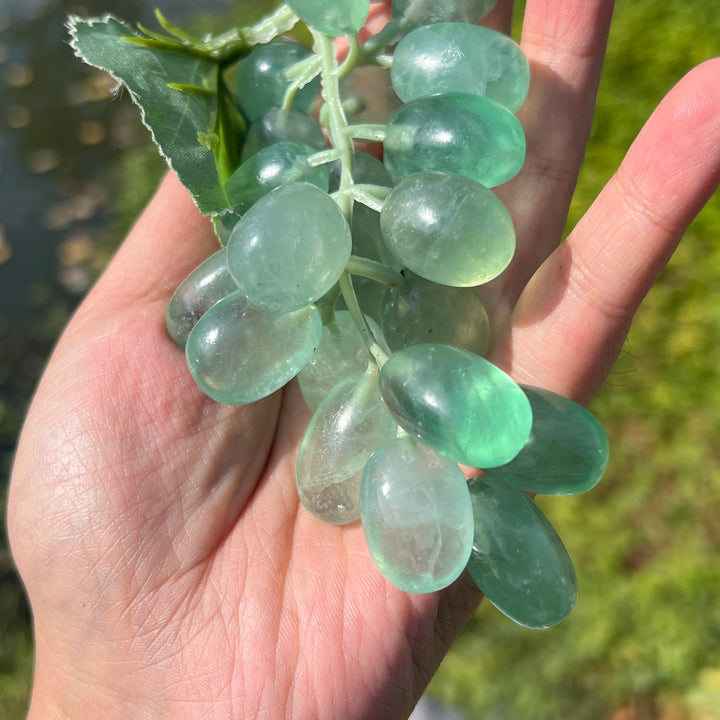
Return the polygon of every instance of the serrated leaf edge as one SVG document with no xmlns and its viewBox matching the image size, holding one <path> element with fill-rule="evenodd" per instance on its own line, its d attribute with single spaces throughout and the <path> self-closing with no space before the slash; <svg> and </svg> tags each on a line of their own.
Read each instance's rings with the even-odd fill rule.
<svg viewBox="0 0 720 720">
<path fill-rule="evenodd" d="M 142 124 L 149 132 L 152 140 L 159 154 L 171 170 L 177 172 L 173 166 L 171 158 L 166 155 L 160 145 L 152 128 L 145 118 L 145 110 L 134 94 L 120 78 L 108 69 L 90 62 L 84 55 L 78 44 L 78 25 L 81 21 L 90 27 L 107 23 L 112 20 L 129 29 L 131 34 L 140 37 L 127 23 L 113 14 L 107 13 L 103 15 L 91 18 L 84 18 L 75 14 L 69 14 L 65 26 L 71 38 L 69 45 L 77 57 L 89 66 L 97 68 L 107 73 L 115 80 L 119 87 L 124 87 L 128 92 L 134 105 L 138 108 Z M 193 193 L 189 193 L 198 209 L 200 210 L 199 204 Z M 208 215 L 213 213 L 202 213 Z"/>
</svg>

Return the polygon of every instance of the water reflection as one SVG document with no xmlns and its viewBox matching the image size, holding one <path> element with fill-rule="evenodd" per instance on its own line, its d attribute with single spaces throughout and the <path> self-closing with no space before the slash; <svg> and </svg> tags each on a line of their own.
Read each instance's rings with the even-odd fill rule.
<svg viewBox="0 0 720 720">
<path fill-rule="evenodd" d="M 65 22 L 68 15 L 93 16 L 111 12 L 134 24 L 139 22 L 156 28 L 152 10 L 158 6 L 171 20 L 187 22 L 190 14 L 228 11 L 228 0 L 204 0 L 201 5 L 192 0 L 0 0 L 0 450 L 11 448 L 28 397 L 49 349 L 72 308 L 87 289 L 98 269 L 98 249 L 118 211 L 114 183 L 121 158 L 150 144 L 149 137 L 127 95 L 115 97 L 112 78 L 81 63 L 69 48 Z M 5 479 L 0 457 L 0 494 Z M 209 20 L 207 30 L 215 28 Z"/>
<path fill-rule="evenodd" d="M 64 21 L 69 13 L 85 16 L 112 12 L 130 21 L 153 24 L 152 9 L 155 4 L 171 17 L 181 17 L 198 5 L 189 0 L 146 2 L 139 0 L 93 0 L 80 3 L 66 0 L 5 0 L 0 11 L 0 313 L 11 324 L 27 308 L 37 284 L 49 284 L 68 302 L 86 290 L 92 275 L 87 265 L 99 230 L 107 224 L 113 209 L 107 177 L 121 153 L 147 140 L 147 134 L 140 126 L 137 112 L 126 97 L 111 101 L 113 82 L 108 76 L 83 65 L 74 56 L 67 43 Z M 203 2 L 203 11 L 225 7 L 225 2 Z"/>
</svg>

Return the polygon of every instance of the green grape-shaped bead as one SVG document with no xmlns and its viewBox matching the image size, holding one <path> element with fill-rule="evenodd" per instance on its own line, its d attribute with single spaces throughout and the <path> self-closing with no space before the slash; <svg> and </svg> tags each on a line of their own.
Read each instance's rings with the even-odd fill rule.
<svg viewBox="0 0 720 720">
<path fill-rule="evenodd" d="M 303 182 L 278 187 L 255 203 L 237 224 L 228 241 L 227 250 L 228 267 L 239 288 L 244 291 L 251 303 L 262 309 L 273 312 L 290 312 L 311 304 L 330 290 L 345 268 L 351 253 L 351 234 L 346 218 L 332 198 L 317 186 Z"/>
<path fill-rule="evenodd" d="M 191 330 L 206 311 L 222 299 L 238 289 L 227 268 L 225 249 L 217 251 L 192 271 L 184 281 L 178 286 L 167 307 L 165 316 L 168 333 L 177 344 L 184 348 Z"/>
<path fill-rule="evenodd" d="M 489 97 L 514 112 L 521 106 L 528 92 L 530 79 L 529 63 L 519 45 L 506 35 L 486 27 L 464 23 L 438 23 L 417 28 L 406 35 L 399 43 L 393 54 L 391 77 L 394 90 L 404 103 L 432 93 L 462 92 Z"/>
<path fill-rule="evenodd" d="M 515 251 L 515 233 L 511 217 L 501 201 L 492 191 L 472 179 L 456 174 L 437 172 L 419 172 L 404 179 L 395 186 L 386 199 L 380 215 L 381 229 L 385 245 L 404 267 L 432 282 L 455 286 L 475 286 L 492 280 L 508 266 Z"/>
<path fill-rule="evenodd" d="M 600 480 L 607 464 L 609 451 L 607 435 L 598 421 L 588 410 L 567 398 L 547 390 L 533 387 L 521 386 L 531 404 L 533 415 L 533 423 L 528 441 L 515 458 L 505 465 L 490 469 L 488 473 L 494 481 L 531 492 L 549 495 L 575 495 L 589 490 Z"/>
<path fill-rule="evenodd" d="M 539 629 L 550 627 L 562 621 L 573 610 L 577 595 L 577 582 L 572 562 L 554 528 L 528 495 L 486 477 L 476 477 L 469 482 L 475 525 L 473 547 L 468 567 L 470 575 L 489 601 L 514 621 L 528 628 Z"/>
<path fill-rule="evenodd" d="M 474 288 L 440 285 L 411 275 L 405 287 L 387 290 L 382 310 L 382 328 L 383 336 L 390 350 L 394 351 L 411 344 L 430 342 L 454 345 L 483 356 L 487 353 L 490 345 L 489 319 L 484 305 Z"/>
<path fill-rule="evenodd" d="M 304 398 L 311 410 L 315 411 L 331 389 L 347 376 L 365 372 L 370 357 L 367 347 L 348 310 L 335 311 L 333 319 L 324 326 L 321 342 L 312 358 L 298 375 L 298 382 Z M 367 318 L 373 332 L 377 332 L 376 337 L 380 336 L 379 329 L 373 319 Z"/>
<path fill-rule="evenodd" d="M 396 436 L 397 425 L 384 406 L 377 389 L 377 370 L 373 368 L 367 372 L 347 377 L 334 387 L 315 412 L 303 438 L 297 459 L 296 481 L 299 498 L 308 511 L 323 521 L 335 524 L 348 524 L 360 518 L 360 481 L 367 458 L 380 445 Z"/>
<path fill-rule="evenodd" d="M 471 551 L 473 531 L 472 509 L 466 479 L 457 464 L 421 445 L 410 437 L 390 441 L 379 447 L 368 459 L 361 481 L 361 516 L 363 529 L 370 554 L 382 574 L 397 587 L 409 593 L 427 593 L 443 589 L 456 579 L 465 567 Z"/>
<path fill-rule="evenodd" d="M 287 69 L 312 55 L 311 51 L 298 43 L 285 40 L 275 40 L 269 43 L 257 45 L 238 65 L 236 80 L 238 95 L 238 103 L 249 120 L 254 120 L 270 106 L 282 106 L 289 83 L 283 74 Z M 319 81 L 316 77 L 304 87 L 298 90 L 293 99 L 293 107 L 309 112 L 315 103 L 319 92 Z"/>
<path fill-rule="evenodd" d="M 285 110 L 280 107 L 271 107 L 266 110 L 251 124 L 244 142 L 240 160 L 244 162 L 262 148 L 283 141 L 287 141 L 309 146 L 317 150 L 327 149 L 327 143 L 322 128 L 319 123 L 306 112 L 297 108 L 292 108 Z"/>
<path fill-rule="evenodd" d="M 310 361 L 298 374 L 298 383 L 303 396 L 310 409 L 314 412 L 332 389 L 342 380 L 349 376 L 364 372 L 367 368 L 370 354 L 348 310 L 337 310 L 332 320 L 323 327 L 322 339 Z M 380 329 L 372 318 L 365 317 L 375 338 L 381 338 Z"/>
<path fill-rule="evenodd" d="M 191 373 L 200 388 L 213 399 L 224 404 L 239 405 L 250 403 L 265 397 L 280 388 L 292 379 L 310 359 L 320 340 L 322 329 L 320 314 L 313 305 L 288 313 L 271 313 L 248 307 L 246 298 L 240 291 L 236 291 L 211 307 L 196 324 L 188 338 L 186 346 L 186 359 Z"/>
<path fill-rule="evenodd" d="M 460 463 L 479 468 L 492 467 L 509 462 L 521 449 L 528 439 L 532 422 L 531 406 L 521 388 L 506 374 L 483 358 L 466 350 L 449 345 L 425 343 L 408 346 L 391 354 L 381 370 L 379 385 L 384 402 L 400 426 L 434 450 Z"/>
<path fill-rule="evenodd" d="M 431 95 L 406 103 L 396 110 L 388 121 L 384 143 L 384 163 L 395 180 L 423 171 L 439 171 L 464 175 L 488 187 L 493 187 L 509 180 L 519 172 L 525 159 L 525 136 L 520 122 L 507 108 L 486 97 L 456 92 Z"/>
<path fill-rule="evenodd" d="M 312 167 L 306 160 L 317 151 L 306 145 L 285 141 L 262 148 L 239 166 L 227 182 L 225 189 L 233 211 L 241 214 L 245 212 L 258 200 L 277 187 L 294 182 L 309 182 L 327 192 L 329 185 L 329 175 L 327 167 L 323 165 Z"/>
</svg>

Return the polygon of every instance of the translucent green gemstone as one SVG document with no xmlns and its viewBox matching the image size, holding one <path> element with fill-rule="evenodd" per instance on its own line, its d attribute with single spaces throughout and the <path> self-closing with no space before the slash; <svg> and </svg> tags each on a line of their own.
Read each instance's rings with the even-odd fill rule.
<svg viewBox="0 0 720 720">
<path fill-rule="evenodd" d="M 302 441 L 297 460 L 296 481 L 299 498 L 306 509 L 321 520 L 334 524 L 347 524 L 360 518 L 360 482 L 364 466 L 370 454 L 379 446 L 396 437 L 397 425 L 384 406 L 377 390 L 377 370 L 347 377 L 336 385 L 315 412 Z"/>
<path fill-rule="evenodd" d="M 262 148 L 239 166 L 227 182 L 225 190 L 234 212 L 243 214 L 258 200 L 277 187 L 294 182 L 308 182 L 327 192 L 329 185 L 329 174 L 326 166 L 311 167 L 306 159 L 317 151 L 306 145 L 285 141 Z"/>
<path fill-rule="evenodd" d="M 474 540 L 468 570 L 474 581 L 489 601 L 514 621 L 528 628 L 538 629 L 550 627 L 560 622 L 573 610 L 577 595 L 577 582 L 572 562 L 555 530 L 533 501 L 523 492 L 507 487 L 486 477 L 471 479 L 469 486 L 475 521 Z"/>
<path fill-rule="evenodd" d="M 384 203 L 380 217 L 382 235 L 386 247 L 407 269 L 435 283 L 457 286 L 474 286 L 490 281 L 502 272 L 512 259 L 515 248 L 515 233 L 511 217 L 501 201 L 493 192 L 479 183 L 462 175 L 440 172 L 418 172 L 404 179 L 395 186 Z"/>
<path fill-rule="evenodd" d="M 466 566 L 472 546 L 473 524 L 472 509 L 466 479 L 457 464 L 417 443 L 410 437 L 390 441 L 379 447 L 368 459 L 361 481 L 361 520 L 368 549 L 377 567 L 390 582 L 406 592 L 417 593 L 433 592 L 445 588 L 456 579 Z"/>
<path fill-rule="evenodd" d="M 357 33 L 365 23 L 369 10 L 369 0 L 326 0 L 287 0 L 287 4 L 294 13 L 306 24 L 326 35 L 335 36 Z"/>
<path fill-rule="evenodd" d="M 276 40 L 269 43 L 258 45 L 238 64 L 236 83 L 239 104 L 248 119 L 254 120 L 269 107 L 282 105 L 289 83 L 283 74 L 287 69 L 312 55 L 309 49 L 295 42 L 284 40 Z M 316 78 L 304 87 L 297 91 L 293 99 L 293 107 L 309 112 L 315 103 L 319 92 L 319 80 Z"/>
<path fill-rule="evenodd" d="M 413 25 L 424 25 L 433 23 L 458 21 L 468 23 L 475 23 L 489 13 L 495 5 L 498 0 L 392 0 L 391 7 L 392 17 L 397 18 L 405 17 L 406 21 Z"/>
<path fill-rule="evenodd" d="M 391 77 L 394 91 L 405 102 L 435 93 L 460 92 L 489 97 L 514 112 L 521 106 L 528 92 L 530 79 L 529 64 L 519 45 L 506 35 L 486 27 L 465 23 L 440 23 L 416 28 L 405 36 L 394 51 Z"/>
<path fill-rule="evenodd" d="M 298 380 L 303 397 L 310 408 L 315 411 L 332 388 L 347 376 L 362 373 L 366 370 L 370 357 L 368 350 L 349 312 L 345 310 L 335 312 L 333 320 L 325 325 L 320 343 L 312 358 L 298 375 Z M 374 326 L 374 320 L 368 320 Z"/>
<path fill-rule="evenodd" d="M 379 385 L 381 395 L 391 413 L 404 429 L 430 447 L 457 462 L 476 467 L 492 467 L 509 462 L 520 450 L 528 439 L 532 422 L 530 403 L 520 387 L 507 375 L 482 357 L 454 346 L 428 343 L 408 346 L 393 353 L 382 368 Z"/>
<path fill-rule="evenodd" d="M 327 149 L 327 143 L 321 127 L 317 121 L 304 111 L 296 108 L 285 110 L 279 107 L 271 107 L 264 111 L 250 126 L 242 148 L 241 161 L 244 162 L 262 148 L 283 141 L 287 141 L 309 146 L 317 150 Z"/>
<path fill-rule="evenodd" d="M 535 493 L 550 495 L 573 495 L 587 491 L 600 480 L 607 464 L 609 450 L 607 436 L 600 423 L 589 411 L 565 397 L 540 388 L 521 386 L 531 404 L 533 415 L 532 429 L 527 443 L 514 459 L 507 464 L 493 468 L 488 473 L 494 481 Z"/>
<path fill-rule="evenodd" d="M 165 316 L 167 329 L 172 339 L 180 346 L 184 348 L 191 330 L 206 311 L 210 309 L 214 304 L 238 289 L 227 268 L 225 249 L 221 249 L 212 255 L 191 272 L 187 278 L 178 286 L 167 307 Z"/>
<path fill-rule="evenodd" d="M 251 303 L 269 312 L 290 312 L 313 303 L 332 288 L 345 268 L 351 252 L 350 228 L 344 215 L 331 197 L 314 185 L 301 182 L 278 187 L 255 203 L 235 227 L 228 242 L 227 251 L 228 268 L 239 288 L 244 291 Z"/>
<path fill-rule="evenodd" d="M 520 171 L 525 158 L 525 136 L 519 121 L 507 108 L 486 97 L 462 93 L 445 93 L 423 97 L 405 104 L 395 111 L 388 121 L 384 143 L 384 163 L 396 181 L 411 174 L 423 171 L 439 171 L 464 175 L 488 187 L 493 187 L 509 180 Z"/>
<path fill-rule="evenodd" d="M 490 333 L 488 316 L 484 305 L 474 289 L 465 287 L 459 288 L 436 284 L 412 275 L 403 289 L 388 289 L 384 300 L 382 316 L 382 332 L 388 347 L 394 351 L 411 344 L 430 342 L 454 345 L 484 356 L 490 347 Z"/>
<path fill-rule="evenodd" d="M 320 340 L 322 329 L 320 314 L 313 305 L 287 314 L 270 313 L 248 307 L 244 295 L 238 290 L 217 303 L 204 314 L 190 333 L 186 347 L 186 359 L 191 373 L 200 388 L 213 399 L 224 404 L 239 405 L 250 403 L 267 396 L 289 382 L 310 359 Z"/>
</svg>

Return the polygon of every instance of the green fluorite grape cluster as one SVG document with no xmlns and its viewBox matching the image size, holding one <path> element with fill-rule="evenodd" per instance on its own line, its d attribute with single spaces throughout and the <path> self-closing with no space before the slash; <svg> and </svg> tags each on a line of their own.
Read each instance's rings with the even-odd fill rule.
<svg viewBox="0 0 720 720">
<path fill-rule="evenodd" d="M 226 207 L 213 214 L 222 247 L 179 286 L 167 309 L 167 327 L 174 341 L 185 348 L 189 370 L 204 393 L 221 403 L 244 405 L 268 396 L 295 377 L 313 414 L 297 456 L 297 490 L 303 506 L 320 520 L 339 525 L 361 521 L 370 552 L 380 572 L 397 587 L 416 594 L 441 590 L 467 570 L 488 599 L 515 621 L 529 627 L 549 627 L 564 618 L 575 604 L 576 586 L 573 568 L 559 537 L 526 492 L 566 495 L 587 491 L 601 478 L 607 459 L 607 439 L 595 417 L 574 402 L 543 389 L 521 386 L 484 358 L 492 344 L 488 315 L 474 287 L 498 277 L 514 257 L 515 237 L 511 216 L 492 189 L 517 175 L 525 158 L 525 134 L 515 114 L 529 90 L 529 66 L 521 50 L 508 36 L 475 24 L 492 9 L 495 0 L 393 0 L 391 22 L 360 45 L 357 36 L 368 14 L 369 0 L 289 0 L 262 24 L 245 30 L 238 63 L 226 71 L 235 84 L 239 154 L 221 185 Z M 393 114 L 372 123 L 352 121 L 359 100 L 346 94 L 345 79 L 365 66 L 385 67 L 398 101 Z M 312 48 L 289 39 L 284 34 L 298 19 L 310 29 Z M 341 62 L 336 59 L 334 37 L 346 37 L 349 51 Z M 377 156 L 356 150 L 355 141 L 376 142 Z M 459 464 L 479 469 L 469 482 Z M 195 52 L 223 52 L 207 42 Z"/>
</svg>

